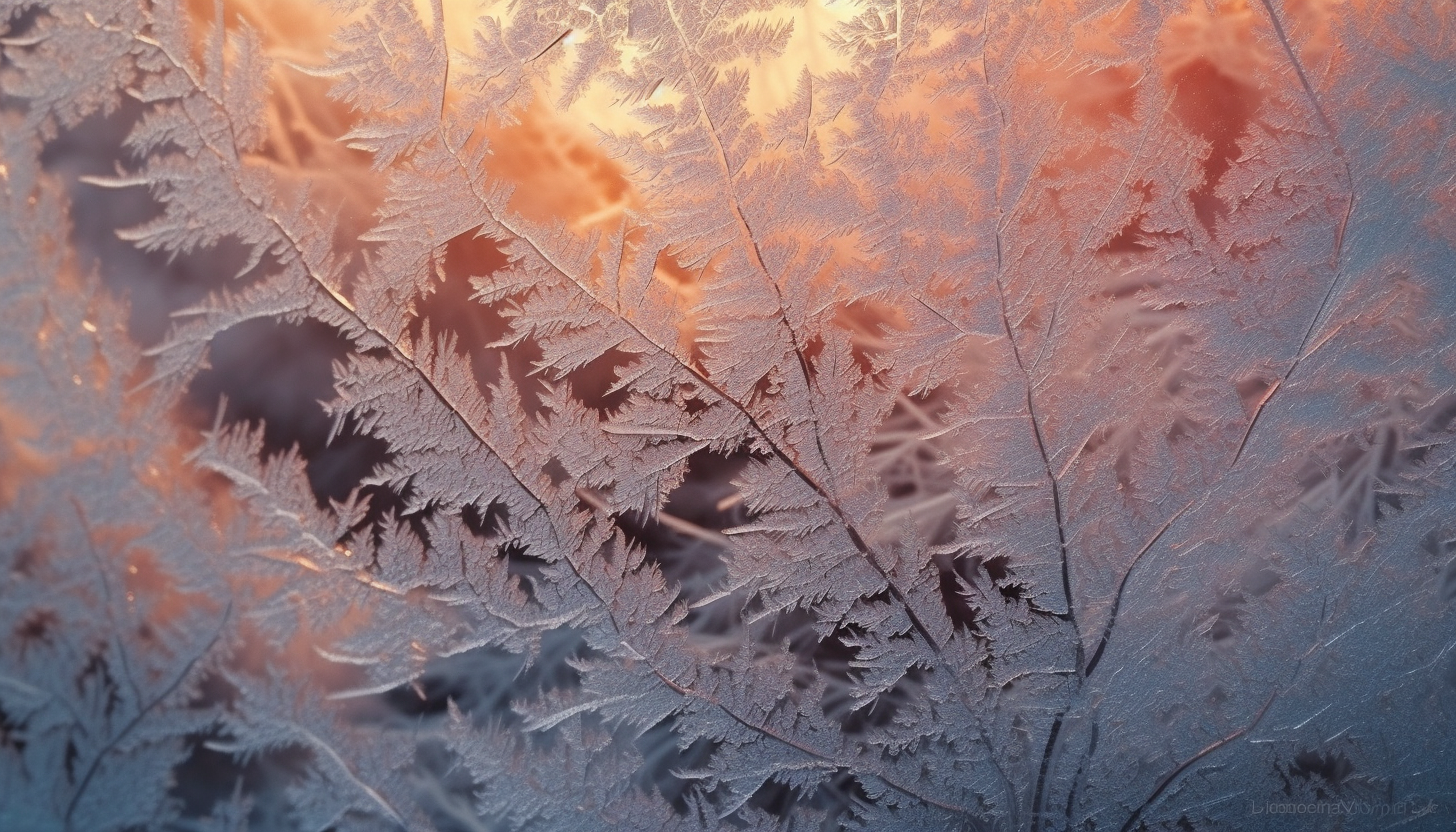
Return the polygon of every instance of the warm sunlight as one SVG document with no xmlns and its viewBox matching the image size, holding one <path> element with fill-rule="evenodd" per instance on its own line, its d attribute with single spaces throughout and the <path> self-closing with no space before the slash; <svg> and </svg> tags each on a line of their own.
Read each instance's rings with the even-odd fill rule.
<svg viewBox="0 0 1456 832">
<path fill-rule="evenodd" d="M 12 0 L 0 4 L 0 830 L 7 832 L 748 832 L 1257 832 L 1451 829 L 1456 813 L 1456 285 L 1456 5 L 1419 0 Z"/>
</svg>

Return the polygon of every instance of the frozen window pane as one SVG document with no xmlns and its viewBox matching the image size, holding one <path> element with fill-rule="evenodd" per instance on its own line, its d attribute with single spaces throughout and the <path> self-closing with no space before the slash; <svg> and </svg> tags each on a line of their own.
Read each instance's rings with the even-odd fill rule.
<svg viewBox="0 0 1456 832">
<path fill-rule="evenodd" d="M 5 0 L 0 18 L 0 822 L 3 829 L 595 829 L 1145 830 L 1446 827 L 1456 818 L 1455 491 L 1455 156 L 1456 7 L 1420 0 L 1193 0 L 919 3 L 866 0 L 520 0 Z"/>
</svg>

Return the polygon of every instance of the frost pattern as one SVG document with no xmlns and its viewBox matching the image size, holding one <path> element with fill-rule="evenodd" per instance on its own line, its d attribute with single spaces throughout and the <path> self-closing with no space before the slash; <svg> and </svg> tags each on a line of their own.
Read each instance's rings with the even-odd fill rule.
<svg viewBox="0 0 1456 832">
<path fill-rule="evenodd" d="M 1450 90 L 1456 11 L 1444 4 L 1252 0 L 1177 2 L 591 2 L 6 0 L 0 7 L 0 279 L 6 344 L 0 415 L 0 825 L 8 829 L 577 829 L 825 828 L 987 830 L 1291 829 L 1276 803 L 1405 807 L 1357 828 L 1445 828 L 1456 808 L 1453 483 L 1456 170 Z"/>
</svg>

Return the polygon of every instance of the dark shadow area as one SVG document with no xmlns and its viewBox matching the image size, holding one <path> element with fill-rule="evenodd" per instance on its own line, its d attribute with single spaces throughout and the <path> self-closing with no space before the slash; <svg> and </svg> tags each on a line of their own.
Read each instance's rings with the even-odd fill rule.
<svg viewBox="0 0 1456 832">
<path fill-rule="evenodd" d="M 219 334 L 212 342 L 209 368 L 196 375 L 182 404 L 184 417 L 198 428 L 211 427 L 219 402 L 226 400 L 223 423 L 263 425 L 264 453 L 270 456 L 296 448 L 307 462 L 308 477 L 320 505 L 345 498 L 389 453 L 385 441 L 344 431 L 329 441 L 332 420 L 320 403 L 334 398 L 332 365 L 350 355 L 350 343 L 330 327 L 313 319 L 294 325 L 268 320 L 251 320 Z"/>
<path fill-rule="evenodd" d="M 236 279 L 248 263 L 248 249 L 228 238 L 215 247 L 184 254 L 144 251 L 132 242 L 118 238 L 118 233 L 144 224 L 162 215 L 163 207 L 145 187 L 106 188 L 80 181 L 82 176 L 113 177 L 132 159 L 123 142 L 144 112 L 143 105 L 126 96 L 121 107 L 108 114 L 93 115 L 47 144 L 41 159 L 46 170 L 64 181 L 70 202 L 71 240 L 82 272 L 96 272 L 106 290 L 128 303 L 128 333 L 137 344 L 150 345 L 160 342 L 172 328 L 172 313 L 196 305 L 221 288 L 241 289 L 246 283 Z"/>
</svg>

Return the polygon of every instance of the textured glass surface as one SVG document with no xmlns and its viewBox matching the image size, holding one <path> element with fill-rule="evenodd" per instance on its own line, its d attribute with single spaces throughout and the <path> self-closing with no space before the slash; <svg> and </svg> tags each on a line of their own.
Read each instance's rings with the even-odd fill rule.
<svg viewBox="0 0 1456 832">
<path fill-rule="evenodd" d="M 11 830 L 1057 830 L 1449 830 L 1456 821 L 1456 139 L 1456 6 L 1446 0 L 330 0 L 0 0 L 0 829 Z"/>
</svg>

